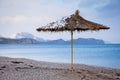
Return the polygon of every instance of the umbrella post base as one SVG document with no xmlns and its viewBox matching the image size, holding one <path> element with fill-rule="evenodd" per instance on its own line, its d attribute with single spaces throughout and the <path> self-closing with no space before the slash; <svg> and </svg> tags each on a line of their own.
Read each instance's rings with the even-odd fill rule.
<svg viewBox="0 0 120 80">
<path fill-rule="evenodd" d="M 73 73 L 74 68 L 72 67 L 70 69 Z"/>
</svg>

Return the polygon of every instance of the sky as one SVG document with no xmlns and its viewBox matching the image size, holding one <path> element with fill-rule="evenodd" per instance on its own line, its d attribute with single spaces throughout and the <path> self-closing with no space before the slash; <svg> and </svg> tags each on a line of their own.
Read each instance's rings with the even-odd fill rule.
<svg viewBox="0 0 120 80">
<path fill-rule="evenodd" d="M 78 0 L 0 0 L 0 36 L 3 37 L 9 37 L 14 38 L 14 35 L 18 33 L 25 32 L 31 33 L 32 34 L 38 37 L 49 40 L 59 39 L 61 38 L 65 40 L 69 40 L 70 38 L 70 33 L 68 32 L 53 33 L 49 32 L 37 32 L 36 29 L 49 23 L 58 20 L 60 20 L 62 17 L 71 15 L 72 14 L 78 9 L 80 11 L 80 15 L 86 19 L 97 23 L 103 24 L 110 27 L 110 29 L 108 30 L 93 31 L 83 32 L 74 32 L 74 39 L 79 38 L 93 38 L 102 39 L 107 42 L 116 43 L 120 43 L 120 26 L 119 28 L 120 20 L 120 0 Z"/>
</svg>

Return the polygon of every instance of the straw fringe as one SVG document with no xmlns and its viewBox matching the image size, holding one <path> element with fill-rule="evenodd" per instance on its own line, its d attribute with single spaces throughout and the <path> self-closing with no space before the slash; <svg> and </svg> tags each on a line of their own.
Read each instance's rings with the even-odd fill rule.
<svg viewBox="0 0 120 80">
<path fill-rule="evenodd" d="M 53 29 L 52 26 L 57 23 L 55 22 L 49 23 L 46 28 L 45 26 L 44 26 L 35 30 L 40 31 L 46 32 L 47 31 L 53 32 L 68 31 L 79 31 L 77 32 L 82 31 L 88 31 L 86 30 L 96 31 L 101 29 L 106 30 L 104 29 L 108 29 L 110 28 L 104 25 L 92 22 L 85 19 L 81 16 L 79 15 L 79 11 L 78 10 L 74 13 L 76 14 L 71 15 L 70 18 L 68 17 L 64 20 L 66 21 L 62 20 L 60 21 L 65 23 L 65 24 L 63 27 L 61 24 L 57 24 Z"/>
</svg>

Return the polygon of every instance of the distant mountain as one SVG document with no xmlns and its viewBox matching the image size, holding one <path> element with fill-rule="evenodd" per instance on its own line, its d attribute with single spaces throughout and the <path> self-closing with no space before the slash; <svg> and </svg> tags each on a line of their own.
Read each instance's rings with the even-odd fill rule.
<svg viewBox="0 0 120 80">
<path fill-rule="evenodd" d="M 67 42 L 62 39 L 58 39 L 56 40 L 49 40 L 45 42 L 39 42 L 42 44 L 65 44 Z"/>
<path fill-rule="evenodd" d="M 35 40 L 34 39 L 28 38 L 16 39 L 4 38 L 0 38 L 0 44 L 36 44 L 40 42 Z"/>
<path fill-rule="evenodd" d="M 45 40 L 41 38 L 35 36 L 27 32 L 23 32 L 15 34 L 14 38 L 16 39 L 29 38 L 34 39 L 41 42 L 44 42 Z"/>
<path fill-rule="evenodd" d="M 44 42 L 41 41 L 41 42 L 34 39 L 28 38 L 16 39 L 4 38 L 0 38 L 0 44 L 70 44 L 70 40 L 66 41 L 62 40 L 64 39 L 52 40 Z M 104 41 L 102 40 L 91 38 L 77 38 L 79 39 L 74 39 L 74 44 L 104 44 Z"/>
<path fill-rule="evenodd" d="M 114 44 L 108 41 L 104 41 L 105 44 Z"/>
<path fill-rule="evenodd" d="M 70 44 L 70 40 L 66 41 L 62 40 L 64 39 L 50 40 L 45 40 L 41 38 L 35 36 L 29 33 L 25 32 L 20 32 L 22 33 L 18 33 L 14 35 L 14 39 L 10 38 L 6 38 L 0 37 L 0 44 Z M 105 44 L 105 42 L 103 40 L 91 38 L 77 38 L 79 39 L 74 39 L 74 44 Z"/>
<path fill-rule="evenodd" d="M 91 38 L 77 38 L 79 39 L 74 39 L 74 44 L 105 44 L 103 40 Z M 42 44 L 70 44 L 70 40 L 66 41 L 63 40 L 63 39 L 59 39 L 57 40 L 53 40 L 45 42 L 39 42 Z"/>
<path fill-rule="evenodd" d="M 79 39 L 75 39 L 74 42 L 76 44 L 104 44 L 104 41 L 99 39 L 89 38 L 77 38 Z"/>
</svg>

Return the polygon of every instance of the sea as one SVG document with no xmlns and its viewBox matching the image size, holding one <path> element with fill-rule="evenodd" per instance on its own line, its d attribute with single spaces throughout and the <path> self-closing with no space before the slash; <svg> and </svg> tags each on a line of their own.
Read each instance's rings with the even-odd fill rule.
<svg viewBox="0 0 120 80">
<path fill-rule="evenodd" d="M 70 63 L 71 61 L 71 49 L 70 45 L 66 44 L 58 44 L 60 45 L 53 44 L 47 45 L 49 44 L 0 44 L 0 56 L 10 57 L 15 58 L 26 58 L 35 60 L 40 61 L 54 62 L 61 63 Z M 98 66 L 111 68 L 115 68 L 120 69 L 120 44 L 110 44 L 94 45 L 85 45 L 75 44 L 74 47 L 74 63 L 77 64 L 82 64 Z"/>
</svg>

